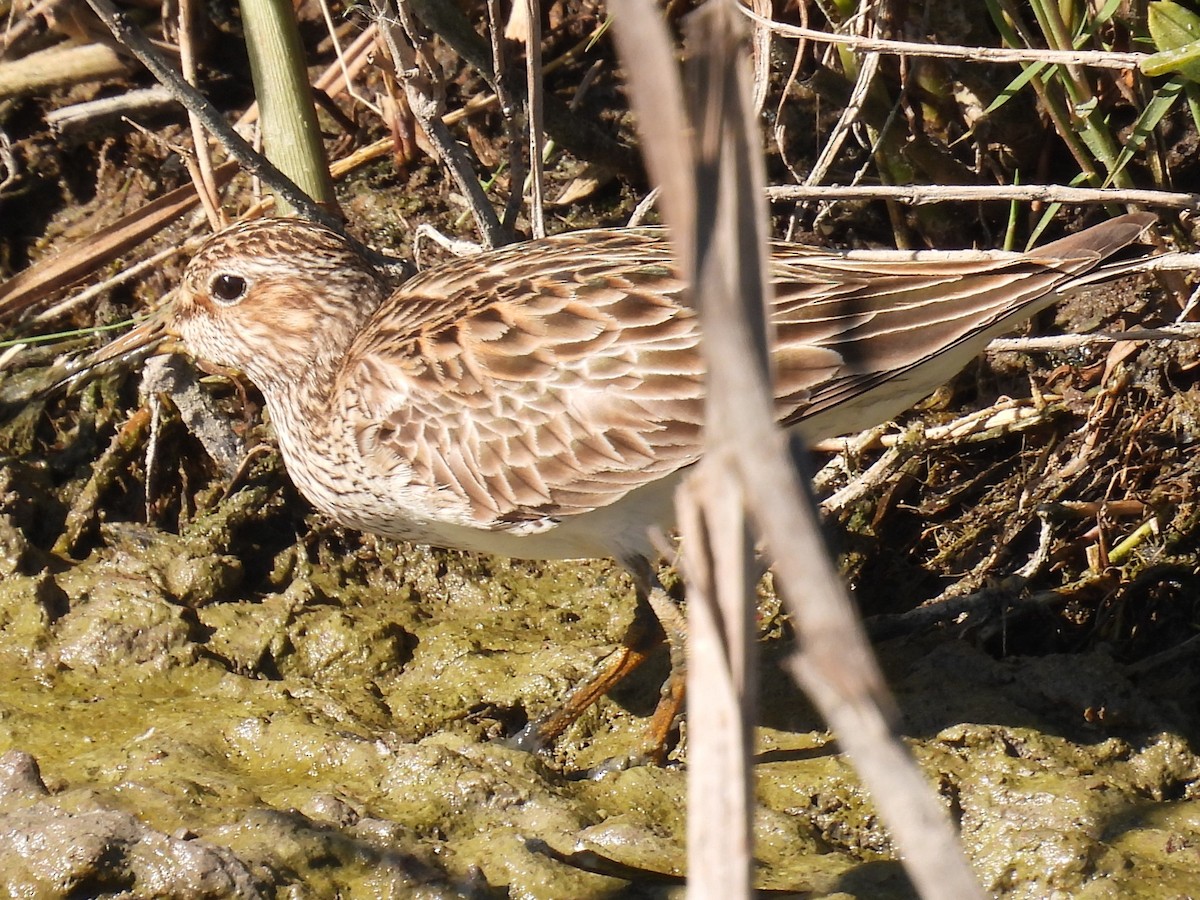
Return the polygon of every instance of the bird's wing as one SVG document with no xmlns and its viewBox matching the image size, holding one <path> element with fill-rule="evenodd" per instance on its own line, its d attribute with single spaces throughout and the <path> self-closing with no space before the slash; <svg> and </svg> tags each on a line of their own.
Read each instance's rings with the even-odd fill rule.
<svg viewBox="0 0 1200 900">
<path fill-rule="evenodd" d="M 560 518 L 611 504 L 631 491 L 695 462 L 700 453 L 704 395 L 695 313 L 679 302 L 683 285 L 672 271 L 662 231 L 580 232 L 541 246 L 535 260 L 526 260 L 520 245 L 432 270 L 401 287 L 347 355 L 357 361 L 344 383 L 354 386 L 358 417 L 368 424 L 359 440 L 372 459 L 399 461 L 421 484 L 450 491 L 469 503 L 477 523 L 503 529 L 546 518 Z M 841 362 L 833 353 L 794 348 L 791 369 L 803 368 L 816 386 Z"/>
<path fill-rule="evenodd" d="M 947 252 L 853 251 L 841 254 L 798 252 L 776 245 L 772 272 L 776 288 L 772 313 L 777 374 L 777 402 L 783 424 L 790 426 L 854 402 L 887 382 L 907 381 L 897 405 L 902 409 L 921 399 L 954 374 L 992 338 L 1050 305 L 1073 280 L 1136 239 L 1155 216 L 1136 212 L 1113 219 L 1024 254 L 1000 252 Z M 802 377 L 793 385 L 788 357 L 793 347 L 806 351 L 815 345 L 835 353 L 844 361 L 835 374 L 815 385 Z M 851 413 L 836 418 L 843 431 L 857 431 L 877 423 L 868 408 L 867 419 L 857 422 Z"/>
<path fill-rule="evenodd" d="M 1054 299 L 1053 289 L 1070 275 L 1038 262 L 993 259 L 915 267 L 910 261 L 897 268 L 889 259 L 838 259 L 833 266 L 828 259 L 803 263 L 802 278 L 778 278 L 774 314 L 779 401 L 787 409 L 782 422 L 789 426 L 851 401 L 890 380 L 900 378 L 922 366 L 945 358 L 947 366 L 935 368 L 932 383 L 909 402 L 914 402 L 956 373 L 966 360 L 951 351 L 967 343 L 970 357 L 976 354 L 990 335 L 1004 329 L 1011 321 L 1035 314 L 1040 297 L 1048 304 Z M 808 349 L 815 345 L 837 353 L 843 364 L 820 384 L 791 383 L 792 369 L 787 358 L 794 347 Z"/>
<path fill-rule="evenodd" d="M 683 286 L 671 267 L 664 233 L 656 230 L 579 232 L 542 242 L 533 255 L 519 245 L 432 269 L 404 285 L 380 310 L 347 355 L 356 361 L 342 391 L 364 425 L 359 441 L 376 464 L 402 463 L 420 485 L 452 492 L 468 504 L 477 524 L 503 528 L 590 511 L 695 462 L 701 451 L 705 374 L 695 313 L 679 301 Z M 993 330 L 1033 307 L 1034 301 L 1135 237 L 1141 227 L 1128 224 L 1089 240 L 1078 235 L 1031 255 L 970 254 L 824 253 L 777 245 L 772 260 L 776 410 L 781 424 L 793 425 L 861 397 L 869 390 L 960 348 L 975 353 Z"/>
</svg>

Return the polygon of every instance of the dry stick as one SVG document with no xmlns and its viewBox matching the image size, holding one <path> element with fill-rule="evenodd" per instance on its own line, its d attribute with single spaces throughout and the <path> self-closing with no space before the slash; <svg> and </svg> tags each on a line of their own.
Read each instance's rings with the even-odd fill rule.
<svg viewBox="0 0 1200 900">
<path fill-rule="evenodd" d="M 876 125 L 865 120 L 861 127 L 869 141 L 862 144 L 867 151 L 860 167 L 851 178 L 851 184 L 856 185 L 866 180 L 869 172 L 874 167 L 883 179 L 889 174 L 885 162 L 886 152 L 884 143 L 901 112 L 907 87 L 903 87 L 881 124 Z M 873 34 L 879 33 L 882 23 L 891 22 L 894 17 L 889 0 L 863 0 L 859 15 L 865 21 L 869 22 Z M 908 247 L 911 243 L 908 228 L 897 205 L 891 201 L 885 201 L 887 211 L 897 247 Z M 862 114 L 861 105 L 866 102 L 869 86 L 858 79 L 851 99 L 854 104 L 855 121 Z M 882 62 L 882 53 L 866 53 L 859 69 L 864 72 L 870 69 L 872 77 Z M 814 225 L 828 217 L 831 210 L 828 206 L 815 217 Z M 906 61 L 901 58 L 901 85 L 907 81 L 903 68 Z M 820 179 L 810 177 L 804 180 L 807 185 L 817 184 Z"/>
<path fill-rule="evenodd" d="M 705 409 L 704 456 L 678 499 L 681 520 L 694 515 L 703 526 L 692 532 L 699 540 L 684 539 L 686 576 L 696 576 L 689 606 L 689 685 L 692 697 L 703 699 L 689 707 L 689 898 L 749 898 L 752 889 L 753 829 L 752 731 L 757 705 L 757 644 L 755 632 L 753 538 L 748 534 L 746 488 L 739 478 L 735 460 L 742 436 L 728 424 L 729 407 L 739 404 L 746 379 L 768 381 L 766 314 L 768 284 L 765 259 L 767 210 L 762 194 L 765 173 L 751 105 L 743 35 L 728 0 L 709 3 L 686 19 L 687 53 L 684 70 L 695 157 L 696 220 L 688 225 L 696 235 L 696 251 L 688 280 L 701 318 L 703 352 L 708 369 Z M 731 316 L 753 331 L 755 345 L 749 354 L 729 357 L 709 336 L 724 327 Z M 692 564 L 698 550 L 707 553 L 699 566 Z"/>
<path fill-rule="evenodd" d="M 199 176 L 196 186 L 197 193 L 212 230 L 219 230 L 225 223 L 217 197 L 212 160 L 203 126 L 197 115 L 189 109 L 187 113 L 192 135 L 195 161 Z M 194 0 L 178 0 L 180 62 L 184 78 L 194 87 L 198 79 L 194 52 L 193 31 L 195 22 Z"/>
<path fill-rule="evenodd" d="M 111 120 L 157 113 L 169 107 L 174 109 L 175 101 L 168 91 L 160 85 L 150 88 L 128 91 L 119 95 L 64 106 L 47 112 L 43 117 L 53 135 L 76 134 L 90 130 L 99 131 Z"/>
<path fill-rule="evenodd" d="M 737 459 L 756 511 L 755 517 L 769 548 L 780 548 L 771 553 L 778 586 L 801 637 L 801 648 L 788 667 L 816 704 L 854 764 L 895 841 L 898 852 L 923 897 L 953 899 L 982 897 L 947 815 L 897 733 L 895 708 L 856 614 L 821 537 L 806 485 L 789 461 L 783 436 L 771 427 L 770 406 L 742 402 L 730 424 L 745 436 L 745 450 Z M 730 344 L 745 343 L 745 336 L 726 334 Z M 794 592 L 803 584 L 803 597 Z"/>
<path fill-rule="evenodd" d="M 167 63 L 141 31 L 132 25 L 110 0 L 88 0 L 89 4 L 119 42 L 132 52 L 190 113 L 194 113 L 208 131 L 215 136 L 230 155 L 304 217 L 340 232 L 344 229 L 341 222 L 316 203 L 244 140 L 197 90 L 190 85 Z"/>
<path fill-rule="evenodd" d="M 499 103 L 508 136 L 510 189 L 502 220 L 502 227 L 505 232 L 511 232 L 515 227 L 522 203 L 525 174 L 524 154 L 526 142 L 522 133 L 522 125 L 528 125 L 529 117 L 521 114 L 509 88 L 509 70 L 505 50 L 505 38 L 500 0 L 487 0 L 488 32 L 491 41 L 494 97 Z"/>
<path fill-rule="evenodd" d="M 540 9 L 537 0 L 525 0 L 528 21 L 525 35 L 527 92 L 530 161 L 529 165 L 531 237 L 535 239 L 545 237 L 543 167 L 542 155 L 543 135 L 543 98 Z"/>
<path fill-rule="evenodd" d="M 101 43 L 64 47 L 57 46 L 32 53 L 21 59 L 10 62 L 0 62 L 0 101 L 15 96 L 44 93 L 52 89 L 71 86 L 126 75 L 129 70 L 128 63 L 111 47 Z"/>
<path fill-rule="evenodd" d="M 752 9 L 738 6 L 744 15 L 782 37 L 846 45 L 858 52 L 876 52 L 897 55 L 962 59 L 993 63 L 1039 62 L 1051 64 L 1088 66 L 1100 68 L 1135 69 L 1149 54 L 1137 52 L 1075 51 L 981 47 L 928 44 L 839 34 L 784 24 L 757 14 Z"/>
<path fill-rule="evenodd" d="M 782 583 L 810 586 L 802 605 L 785 591 L 805 649 L 796 667 L 799 678 L 838 735 L 870 790 L 919 889 L 928 897 L 973 898 L 981 896 L 948 819 L 892 727 L 895 709 L 822 540 L 804 483 L 792 465 L 783 434 L 775 426 L 766 370 L 761 281 L 750 297 L 750 315 L 760 326 L 756 333 L 731 302 L 704 305 L 704 351 L 709 364 L 709 402 L 721 402 L 729 433 L 741 438 L 736 449 L 705 456 L 705 469 L 729 462 L 770 547 L 775 548 Z M 664 28 L 647 0 L 612 0 L 618 44 L 630 78 L 630 94 L 644 136 L 643 149 L 653 179 L 663 184 L 663 203 L 681 270 L 694 274 L 698 248 L 736 248 L 739 262 L 760 258 L 765 247 L 756 239 L 766 212 L 760 205 L 747 232 L 722 216 L 721 232 L 693 232 L 696 210 L 714 202 L 729 210 L 758 203 L 759 190 L 740 188 L 735 178 L 713 181 L 714 171 L 696 169 L 683 134 L 682 95 Z M 728 713 L 725 730 L 703 745 L 722 768 L 690 790 L 689 842 L 691 878 L 689 889 L 696 896 L 736 896 L 744 858 L 735 853 L 745 822 L 730 815 L 745 804 L 746 774 L 728 769 L 745 739 L 745 724 L 735 727 L 736 713 Z M 691 641 L 704 629 L 700 644 L 724 648 L 724 658 L 710 667 L 725 675 L 723 690 L 702 694 L 704 704 L 692 704 L 689 738 L 690 773 L 701 779 L 697 757 L 700 720 L 712 724 L 712 701 L 736 696 L 746 659 L 737 626 L 749 610 L 732 611 L 700 598 L 705 611 L 691 622 Z M 732 170 L 762 175 L 757 140 L 723 131 L 717 137 L 719 150 Z M 710 281 L 730 299 L 743 290 L 743 282 L 718 270 Z M 714 845 L 690 828 L 712 827 L 725 843 Z M 730 640 L 708 633 L 721 620 Z M 731 33 L 728 20 L 713 29 L 719 37 Z M 715 512 L 704 521 L 711 530 L 723 516 Z M 714 584 L 718 589 L 737 574 L 730 572 Z M 689 673 L 689 685 L 700 667 L 694 660 Z M 694 190 L 720 195 L 695 198 Z M 701 147 L 705 145 L 706 129 L 699 129 Z M 718 806 L 697 807 L 706 798 Z M 722 72 L 739 71 L 741 66 L 726 66 Z M 732 16 L 727 6 L 714 9 Z"/>
<path fill-rule="evenodd" d="M 676 500 L 680 531 L 683 535 L 681 567 L 688 587 L 687 670 L 689 696 L 703 700 L 688 704 L 688 900 L 738 900 L 752 896 L 753 823 L 751 726 L 756 705 L 757 647 L 748 597 L 754 595 L 748 567 L 753 543 L 746 534 L 745 499 L 728 460 L 710 451 L 679 489 Z"/>
<path fill-rule="evenodd" d="M 185 243 L 172 245 L 138 262 L 122 266 L 115 275 L 67 297 L 63 300 L 31 317 L 33 323 L 41 323 L 53 320 L 76 308 L 89 304 L 101 294 L 142 275 L 148 270 L 156 268 L 171 257 L 194 248 Z"/>
<path fill-rule="evenodd" d="M 750 313 L 760 326 L 756 332 L 730 302 L 705 306 L 704 346 L 709 365 L 709 402 L 722 402 L 723 418 L 731 434 L 739 435 L 738 449 L 716 454 L 712 459 L 731 463 L 776 561 L 781 590 L 798 625 L 804 650 L 794 665 L 795 674 L 835 730 L 869 788 L 917 886 L 927 897 L 968 898 L 981 896 L 949 821 L 894 729 L 895 709 L 846 593 L 823 544 L 805 484 L 793 466 L 783 434 L 776 428 L 766 375 L 761 284 Z M 630 1 L 615 9 L 627 59 L 637 58 L 638 66 L 630 66 L 633 103 L 642 102 L 638 118 L 648 133 L 643 143 L 651 172 L 658 177 L 670 163 L 671 150 L 656 157 L 663 132 L 652 130 L 660 123 L 662 103 L 651 105 L 645 97 L 662 91 L 663 79 L 641 71 L 647 56 L 630 53 L 643 48 L 644 35 L 629 34 L 636 28 L 647 32 L 647 21 L 626 24 L 635 7 Z M 761 166 L 755 143 L 744 136 L 721 141 L 720 149 L 735 170 Z M 736 228 L 709 236 L 714 246 L 738 247 L 740 261 L 764 252 L 751 235 Z M 717 181 L 718 201 L 732 210 L 760 196 L 757 190 L 739 190 L 734 180 Z M 668 172 L 663 201 L 688 210 L 689 200 L 670 195 L 681 183 Z M 724 806 L 735 810 L 737 799 L 729 797 L 745 777 L 740 775 L 732 785 L 715 785 Z M 722 280 L 719 271 L 713 281 L 733 298 L 741 285 Z M 727 650 L 727 661 L 733 670 L 734 688 L 741 659 L 735 650 Z M 803 604 L 789 591 L 800 585 L 809 586 Z M 719 863 L 719 854 L 708 852 L 717 858 L 715 877 L 733 878 Z M 669 218 L 677 237 L 689 221 Z M 711 171 L 694 181 L 701 190 L 710 185 Z M 690 820 L 709 816 L 693 809 Z M 702 865 L 707 859 L 692 857 L 690 865 Z M 708 707 L 713 694 L 705 694 L 703 706 Z M 709 889 L 702 880 L 692 890 Z M 726 738 L 727 752 L 737 739 Z M 731 16 L 728 6 L 715 8 Z M 717 32 L 728 34 L 729 22 Z M 693 252 L 685 245 L 681 256 Z"/>
<path fill-rule="evenodd" d="M 906 185 L 845 186 L 787 185 L 766 187 L 766 195 L 771 202 L 812 199 L 825 200 L 849 200 L 876 199 L 899 200 L 916 204 L 955 201 L 1010 201 L 1080 203 L 1118 203 L 1188 209 L 1200 207 L 1200 194 L 1152 190 L 1077 188 L 1054 185 L 970 185 L 966 186 Z"/>
<path fill-rule="evenodd" d="M 1137 329 L 1108 333 L 1069 334 L 1032 338 L 995 339 L 988 344 L 987 352 L 1038 352 L 1061 351 L 1083 347 L 1108 345 L 1130 341 L 1174 341 L 1195 340 L 1200 337 L 1200 323 L 1187 323 L 1150 329 Z"/>
<path fill-rule="evenodd" d="M 908 185 L 897 186 L 789 185 L 767 186 L 764 193 L 770 202 L 787 202 L 809 199 L 829 201 L 846 200 L 896 200 L 913 204 L 927 204 L 958 201 L 979 202 L 995 201 L 1042 202 L 1056 202 L 1078 204 L 1106 204 L 1117 203 L 1174 209 L 1200 209 L 1200 194 L 1152 190 L 1133 190 L 1098 188 L 1076 188 L 1057 185 L 1028 185 L 968 185 L 964 186 Z M 376 142 L 335 163 L 334 168 L 339 172 L 343 172 L 387 153 L 393 143 L 389 137 Z M 446 117 L 451 123 L 458 119 L 451 113 Z"/>
<path fill-rule="evenodd" d="M 1121 264 L 1120 271 L 1121 276 L 1132 274 L 1151 273 L 1165 271 L 1194 271 L 1200 268 L 1200 253 L 1171 252 L 1135 260 L 1125 264 Z M 1113 267 L 1106 265 L 1089 274 L 1073 280 L 1072 284 L 1076 287 L 1093 279 L 1099 282 L 1110 280 L 1113 276 Z"/>
<path fill-rule="evenodd" d="M 995 613 L 1008 606 L 1015 606 L 1020 600 L 1020 584 L 990 587 L 972 593 L 947 597 L 902 613 L 874 615 L 864 624 L 873 641 L 880 642 L 909 634 L 928 634 L 935 626 L 953 624 L 965 616 L 969 617 Z M 1049 598 L 1061 603 L 1066 601 L 1062 595 L 1052 590 L 1034 595 L 1040 601 L 1029 605 L 1046 605 Z"/>
<path fill-rule="evenodd" d="M 352 85 L 352 79 L 366 66 L 372 55 L 373 50 L 372 45 L 378 33 L 375 23 L 370 23 L 343 52 L 339 50 L 338 62 L 329 66 L 313 83 L 313 89 L 325 92 L 330 97 L 337 97 L 343 90 L 377 114 L 381 111 L 371 102 L 354 91 Z M 256 100 L 238 119 L 234 127 L 239 128 L 258 122 L 259 108 Z M 391 138 L 379 142 L 391 147 Z"/>
<path fill-rule="evenodd" d="M 770 86 L 771 62 L 771 33 L 769 28 L 756 23 L 752 30 L 751 43 L 753 67 L 753 87 L 752 108 L 756 117 L 760 116 L 765 105 Z M 769 18 L 772 7 L 772 0 L 748 0 L 758 13 Z"/>
<path fill-rule="evenodd" d="M 777 584 L 798 627 L 801 649 L 791 664 L 792 672 L 830 724 L 873 795 L 874 802 L 893 835 L 901 857 L 923 896 L 956 899 L 982 896 L 958 843 L 954 828 L 895 730 L 895 707 L 855 613 L 823 541 L 808 488 L 791 459 L 784 434 L 775 426 L 765 354 L 765 335 L 751 330 L 751 321 L 728 302 L 715 308 L 705 323 L 704 340 L 710 366 L 709 391 L 727 392 L 721 413 L 730 432 L 739 436 L 738 449 L 729 455 L 777 570 Z M 757 159 L 745 142 L 741 152 Z M 759 365 L 746 364 L 757 357 Z M 756 316 L 761 324 L 761 305 Z"/>
<path fill-rule="evenodd" d="M 744 578 L 745 530 L 741 493 L 721 452 L 703 459 L 698 472 L 677 495 L 676 504 L 686 552 L 683 570 L 689 589 L 687 688 L 693 698 L 704 698 L 689 709 L 688 832 L 688 897 L 740 900 L 750 895 L 752 874 L 749 704 L 753 705 L 752 678 L 754 645 Z M 661 186 L 661 207 L 671 231 L 671 249 L 704 309 L 728 284 L 723 277 L 709 284 L 698 274 L 700 220 L 717 214 L 711 190 L 702 193 L 682 83 L 667 28 L 650 0 L 610 0 L 616 44 L 627 74 L 627 89 L 642 138 L 642 149 L 652 180 Z M 706 265 L 737 279 L 741 272 L 738 242 L 714 241 L 705 245 Z M 707 96 L 693 79 L 692 87 L 700 102 L 709 99 L 722 114 L 730 112 L 715 91 L 739 71 L 736 64 L 716 76 L 716 87 Z M 721 211 L 726 224 L 736 216 L 739 203 Z M 743 193 L 752 207 L 760 195 L 753 185 Z M 722 438 L 719 427 L 706 434 L 706 446 Z M 705 418 L 717 423 L 713 407 L 708 407 Z M 750 221 L 751 240 L 762 225 Z M 761 303 L 761 274 L 754 297 Z M 740 173 L 725 171 L 726 184 Z M 741 172 L 744 181 L 762 174 Z M 707 356 L 711 351 L 706 339 L 702 345 Z M 705 171 L 709 179 L 718 177 L 716 171 Z"/>
<path fill-rule="evenodd" d="M 788 132 L 785 111 L 792 95 L 793 85 L 797 82 L 806 54 L 808 42 L 801 40 L 797 46 L 790 70 L 780 90 L 772 130 L 777 152 L 780 160 L 796 182 L 803 182 L 807 179 L 798 171 L 788 151 Z M 784 236 L 787 241 L 793 241 L 797 230 L 800 226 L 802 207 L 795 205 L 788 216 L 788 224 Z M 799 5 L 799 14 L 801 22 L 806 25 L 808 20 L 808 5 L 803 3 Z M 819 125 L 817 131 L 819 137 Z"/>
<path fill-rule="evenodd" d="M 614 37 L 627 71 L 626 89 L 632 106 L 637 113 L 639 128 L 643 136 L 642 151 L 648 173 L 658 195 L 657 204 L 671 234 L 670 246 L 677 268 L 682 272 L 692 272 L 696 238 L 692 232 L 696 220 L 695 165 L 690 142 L 683 138 L 690 134 L 690 125 L 684 110 L 684 95 L 672 45 L 656 12 L 646 0 L 610 0 L 609 7 L 614 19 Z"/>
<path fill-rule="evenodd" d="M 735 306 L 742 297 L 760 327 L 760 354 L 729 361 L 735 368 L 765 366 L 764 295 L 765 205 L 759 188 L 764 181 L 761 156 L 748 150 L 746 136 L 752 128 L 737 30 L 729 7 L 711 3 L 687 18 L 688 56 L 684 90 L 664 24 L 649 3 L 611 5 L 648 167 L 662 186 L 664 208 L 689 218 L 666 218 L 704 328 L 702 347 L 709 366 L 704 457 L 676 498 L 685 554 L 683 572 L 689 591 L 687 678 L 689 695 L 704 700 L 689 705 L 688 896 L 692 900 L 749 898 L 752 886 L 753 796 L 750 759 L 756 673 L 751 568 L 743 492 L 730 458 L 737 450 L 738 433 L 723 429 L 724 408 L 743 384 L 729 381 L 708 338 L 714 307 Z M 678 162 L 681 169 L 666 180 L 662 173 Z M 690 128 L 669 124 L 690 121 Z"/>
<path fill-rule="evenodd" d="M 418 33 L 416 24 L 404 1 L 393 7 L 390 0 L 372 0 L 381 33 L 390 52 L 397 77 L 403 85 L 410 110 L 467 199 L 485 248 L 491 248 L 504 243 L 504 234 L 495 211 L 488 200 L 461 145 L 453 139 L 441 116 L 441 104 L 434 97 L 434 83 L 429 73 L 434 69 L 428 60 L 420 67 L 417 60 Z"/>
<path fill-rule="evenodd" d="M 751 897 L 754 823 L 752 747 L 757 695 L 757 645 L 754 639 L 752 557 L 744 491 L 731 457 L 737 437 L 719 428 L 706 431 L 706 455 L 677 500 L 681 521 L 687 523 L 688 507 L 695 504 L 705 526 L 689 533 L 698 539 L 684 542 L 684 568 L 699 596 L 689 603 L 689 647 L 691 696 L 704 699 L 690 706 L 689 731 L 689 824 L 694 816 L 706 819 L 689 829 L 690 897 Z M 749 274 L 737 264 L 737 248 L 730 246 L 728 251 L 701 255 L 697 275 L 721 274 L 734 281 Z M 702 311 L 720 303 L 738 303 L 738 295 L 726 295 L 714 278 L 697 294 Z M 730 398 L 709 390 L 706 420 L 717 421 Z M 726 236 L 738 227 L 735 222 L 723 227 L 717 222 L 717 233 Z M 716 314 L 702 312 L 710 328 L 721 323 Z M 708 558 L 697 565 L 696 552 L 704 551 Z M 696 573 L 707 570 L 713 582 L 705 586 L 705 577 Z"/>
<path fill-rule="evenodd" d="M 337 83 L 346 90 L 353 99 L 363 104 L 378 116 L 382 117 L 382 111 L 379 106 L 356 93 L 353 84 L 353 73 L 348 58 L 355 60 L 356 67 L 360 67 L 367 59 L 366 47 L 374 39 L 375 29 L 372 22 L 344 51 L 327 1 L 322 0 L 319 4 L 328 35 L 335 51 L 336 65 L 332 65 L 318 78 L 314 87 L 326 91 L 330 97 L 335 96 L 335 92 L 327 89 L 329 84 Z"/>
<path fill-rule="evenodd" d="M 57 6 L 65 5 L 66 0 L 41 0 L 20 10 L 16 5 L 10 5 L 0 37 L 0 57 L 6 55 L 9 50 L 29 32 L 43 29 L 47 20 L 53 17 Z M 18 12 L 20 12 L 20 18 L 14 21 Z"/>
<path fill-rule="evenodd" d="M 856 766 L 897 843 L 899 853 L 923 897 L 968 898 L 982 896 L 944 810 L 895 731 L 895 708 L 858 620 L 823 541 L 807 486 L 792 463 L 784 434 L 775 426 L 768 375 L 760 296 L 750 318 L 738 312 L 734 303 L 714 304 L 704 324 L 705 353 L 710 365 L 708 391 L 724 393 L 721 415 L 730 433 L 738 436 L 737 448 L 728 454 L 775 564 L 779 586 L 799 631 L 801 649 L 790 668 L 826 718 Z M 760 160 L 752 149 L 758 145 L 743 138 L 739 148 L 747 158 L 735 161 L 744 166 Z M 722 242 L 738 240 L 739 234 L 722 235 Z"/>
<path fill-rule="evenodd" d="M 877 53 L 869 53 L 861 62 L 851 95 L 834 129 L 805 181 L 805 187 L 816 185 L 824 178 L 858 118 L 862 105 L 865 101 L 879 67 L 881 56 Z"/>
<path fill-rule="evenodd" d="M 338 65 L 330 67 L 315 80 L 314 87 L 325 92 L 332 97 L 337 96 L 343 89 L 356 100 L 378 113 L 378 108 L 365 97 L 355 92 L 352 81 L 368 63 L 372 55 L 371 47 L 378 34 L 376 25 L 373 21 L 343 50 L 338 44 Z"/>
<path fill-rule="evenodd" d="M 617 141 L 597 123 L 571 114 L 565 103 L 551 93 L 544 95 L 544 104 L 546 133 L 560 145 L 580 158 L 594 159 L 599 155 L 607 166 L 623 173 L 641 171 L 635 150 Z M 485 39 L 477 33 L 457 4 L 438 0 L 405 0 L 415 15 L 441 37 L 489 83 L 493 83 L 494 75 L 489 66 L 490 50 Z"/>
<path fill-rule="evenodd" d="M 962 442 L 973 442 L 993 436 L 1020 431 L 1038 423 L 1064 408 L 1049 401 L 1061 399 L 1054 395 L 1042 398 L 1045 406 L 1038 406 L 1034 401 L 1004 398 L 986 408 L 965 414 L 948 423 L 940 425 L 926 425 L 918 422 L 901 431 L 889 431 L 886 427 L 878 426 L 855 435 L 815 442 L 810 448 L 813 452 L 845 454 L 850 446 L 857 455 L 876 447 L 888 449 L 906 445 L 920 450 L 935 444 L 952 446 Z M 844 502 L 838 499 L 841 490 L 820 503 L 824 511 L 836 511 Z M 828 477 L 821 481 L 828 488 Z M 820 488 L 814 476 L 814 486 Z M 856 476 L 855 483 L 863 476 Z"/>
</svg>

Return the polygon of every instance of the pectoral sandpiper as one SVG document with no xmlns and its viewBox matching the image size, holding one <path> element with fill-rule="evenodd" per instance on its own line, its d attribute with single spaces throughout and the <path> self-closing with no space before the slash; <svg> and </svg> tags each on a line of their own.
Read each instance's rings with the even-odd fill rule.
<svg viewBox="0 0 1200 900">
<path fill-rule="evenodd" d="M 673 487 L 701 453 L 705 373 L 695 312 L 684 302 L 685 286 L 672 268 L 666 234 L 656 229 L 583 231 L 512 246 L 430 268 L 390 294 L 373 266 L 340 235 L 298 220 L 268 219 L 238 224 L 212 237 L 187 266 L 168 327 L 197 358 L 242 370 L 263 392 L 287 471 L 314 506 L 344 525 L 391 538 L 521 558 L 613 557 L 631 571 L 638 595 L 637 614 L 620 651 L 557 712 L 526 730 L 527 744 L 552 739 L 590 702 L 637 664 L 661 635 L 647 609 L 667 603 L 653 571 L 649 528 L 671 526 Z M 885 421 L 930 393 L 979 353 L 989 339 L 1044 308 L 1107 257 L 1134 241 L 1154 216 L 1130 213 L 1028 253 L 833 252 L 776 244 L 770 257 L 775 296 L 771 308 L 778 422 L 809 441 L 854 432 Z M 103 356 L 116 356 L 156 336 L 145 326 L 110 346 Z M 664 737 L 677 709 L 664 702 L 651 727 L 654 741 Z"/>
</svg>

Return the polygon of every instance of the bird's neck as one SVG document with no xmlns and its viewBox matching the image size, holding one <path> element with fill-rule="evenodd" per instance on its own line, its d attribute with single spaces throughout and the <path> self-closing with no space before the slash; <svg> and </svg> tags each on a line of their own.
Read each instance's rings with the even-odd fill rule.
<svg viewBox="0 0 1200 900">
<path fill-rule="evenodd" d="M 245 366 L 246 373 L 267 399 L 269 407 L 329 396 L 345 354 L 345 347 L 339 342 L 337 346 L 331 346 L 324 340 L 314 340 L 302 348 L 298 346 L 289 349 L 282 362 L 262 354 Z"/>
<path fill-rule="evenodd" d="M 332 423 L 336 366 L 329 360 L 319 360 L 308 370 L 292 373 L 290 378 L 281 378 L 271 385 L 259 385 L 264 396 L 272 427 L 289 474 L 305 496 L 313 499 L 305 483 L 308 467 L 319 465 L 334 449 L 328 445 L 337 432 Z"/>
<path fill-rule="evenodd" d="M 329 452 L 328 444 L 337 431 L 335 419 L 344 394 L 342 376 L 348 360 L 353 357 L 354 342 L 382 300 L 382 289 L 373 281 L 366 279 L 354 295 L 356 303 L 331 303 L 322 309 L 320 294 L 312 291 L 313 305 L 304 309 L 299 325 L 278 328 L 271 336 L 271 345 L 262 352 L 249 354 L 245 364 L 246 372 L 262 392 L 286 458 L 320 458 Z"/>
</svg>

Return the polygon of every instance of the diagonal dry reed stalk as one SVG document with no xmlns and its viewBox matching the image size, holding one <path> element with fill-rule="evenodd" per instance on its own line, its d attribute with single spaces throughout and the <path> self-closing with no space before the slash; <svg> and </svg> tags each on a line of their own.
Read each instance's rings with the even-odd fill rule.
<svg viewBox="0 0 1200 900">
<path fill-rule="evenodd" d="M 790 669 L 835 731 L 868 786 L 917 888 L 927 897 L 965 898 L 982 896 L 944 810 L 898 735 L 895 708 L 856 614 L 825 547 L 807 486 L 794 463 L 785 436 L 774 424 L 764 311 L 767 287 L 763 272 L 765 241 L 764 174 L 734 6 L 729 0 L 712 0 L 690 21 L 687 91 L 680 80 L 665 28 L 651 4 L 637 0 L 613 0 L 618 46 L 625 63 L 649 172 L 662 187 L 661 203 L 681 268 L 688 276 L 703 325 L 707 366 L 706 455 L 679 498 L 689 596 L 688 685 L 693 701 L 689 713 L 689 897 L 747 898 L 751 893 L 753 796 L 750 767 L 754 653 L 749 517 L 763 535 L 798 634 L 799 649 Z"/>
</svg>

